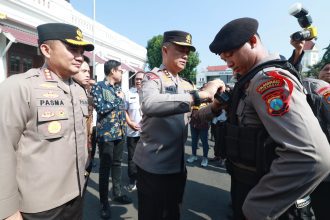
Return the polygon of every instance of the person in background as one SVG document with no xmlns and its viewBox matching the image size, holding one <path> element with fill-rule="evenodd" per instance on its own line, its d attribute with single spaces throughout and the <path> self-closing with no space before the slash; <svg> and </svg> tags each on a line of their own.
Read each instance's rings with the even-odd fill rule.
<svg viewBox="0 0 330 220">
<path fill-rule="evenodd" d="M 133 161 L 133 157 L 137 143 L 140 138 L 140 129 L 141 131 L 140 122 L 142 119 L 142 112 L 140 106 L 139 92 L 142 86 L 142 80 L 144 76 L 144 71 L 140 71 L 135 74 L 134 81 L 134 87 L 131 88 L 125 97 L 126 99 L 126 110 L 127 132 L 127 143 L 128 159 L 127 157 L 128 163 L 128 168 L 129 184 L 127 187 L 128 191 L 136 190 L 136 181 L 137 169 L 135 164 Z"/>
<path fill-rule="evenodd" d="M 211 124 L 207 121 L 203 121 L 198 117 L 197 113 L 199 109 L 204 107 L 208 105 L 206 103 L 202 103 L 198 106 L 193 106 L 190 121 L 191 142 L 192 148 L 192 155 L 189 156 L 187 160 L 188 163 L 192 163 L 198 159 L 197 155 L 197 151 L 199 140 L 200 139 L 202 143 L 203 149 L 203 157 L 201 162 L 201 166 L 203 167 L 207 167 L 208 163 L 208 155 L 209 147 L 208 140 L 209 124 Z M 204 85 L 199 90 L 203 90 Z"/>
<path fill-rule="evenodd" d="M 330 63 L 325 63 L 322 67 L 319 73 L 318 78 L 325 81 L 325 82 L 330 83 Z"/>
<path fill-rule="evenodd" d="M 89 64 L 90 62 L 89 58 L 84 55 L 84 57 L 83 55 L 84 61 L 81 66 L 79 72 L 73 76 L 74 81 L 75 81 L 81 86 L 84 88 L 88 101 L 88 115 L 86 123 L 87 127 L 87 147 L 89 155 L 88 160 L 86 167 L 86 171 L 85 175 L 87 179 L 88 178 L 93 166 L 94 153 L 92 153 L 93 151 L 93 139 L 92 141 L 93 137 L 92 138 L 93 132 L 93 102 L 91 94 L 90 94 L 92 86 L 95 84 L 95 81 L 90 79 L 90 68 Z M 85 189 L 86 189 L 88 181 L 86 181 L 85 185 Z"/>
<path fill-rule="evenodd" d="M 162 64 L 159 69 L 155 68 L 144 76 L 142 89 L 140 93 L 141 105 L 143 116 L 140 135 L 140 139 L 137 144 L 134 155 L 133 160 L 137 166 L 138 216 L 141 220 L 180 220 L 180 206 L 182 202 L 187 175 L 184 157 L 184 148 L 188 132 L 189 114 L 193 105 L 199 106 L 202 100 L 213 100 L 214 95 L 223 84 L 221 80 L 215 80 L 207 83 L 203 91 L 198 91 L 193 89 L 193 85 L 181 78 L 179 74 L 185 67 L 188 60 L 189 53 L 196 50 L 192 43 L 192 36 L 187 32 L 175 30 L 165 32 L 163 36 L 162 53 Z M 221 110 L 215 109 L 213 103 L 199 110 L 200 117 L 210 121 L 214 116 L 219 114 Z"/>
<path fill-rule="evenodd" d="M 96 83 L 92 88 L 91 93 L 93 97 L 94 106 L 97 113 L 97 123 L 96 127 L 97 141 L 99 148 L 100 159 L 99 176 L 99 189 L 101 208 L 100 214 L 101 218 L 107 219 L 111 217 L 111 213 L 108 199 L 110 167 L 111 169 L 113 200 L 122 204 L 128 204 L 133 201 L 127 196 L 122 194 L 121 179 L 122 161 L 126 135 L 126 127 L 124 94 L 121 90 L 120 82 L 121 82 L 123 71 L 121 67 L 121 63 L 115 60 L 108 60 L 104 65 L 105 80 Z"/>
<path fill-rule="evenodd" d="M 13 75 L 0 84 L 0 93 L 5 95 L 0 100 L 0 141 L 0 219 L 51 220 L 61 219 L 66 220 L 82 220 L 82 198 L 85 179 L 85 168 L 88 156 L 86 145 L 87 145 L 86 122 L 88 104 L 86 94 L 83 88 L 71 78 L 78 73 L 83 62 L 83 54 L 85 50 L 92 51 L 95 47 L 90 43 L 84 40 L 81 30 L 77 27 L 69 24 L 59 23 L 48 23 L 37 26 L 39 49 L 44 58 L 44 65 L 37 69 L 31 69 L 23 74 Z"/>
<path fill-rule="evenodd" d="M 323 132 L 306 99 L 303 86 L 292 73 L 283 68 L 273 67 L 261 68 L 263 63 L 273 60 L 280 60 L 279 56 L 269 54 L 267 50 L 263 45 L 257 32 L 258 26 L 258 21 L 252 18 L 240 18 L 231 21 L 222 27 L 210 45 L 210 51 L 216 54 L 239 76 L 232 93 L 232 100 L 228 102 L 218 102 L 220 108 L 230 107 L 228 112 L 229 118 L 226 127 L 226 163 L 227 169 L 231 176 L 231 193 L 234 219 L 301 219 L 301 215 L 308 219 L 313 219 L 310 210 L 310 195 L 315 188 L 330 172 L 330 146 Z"/>
<path fill-rule="evenodd" d="M 227 119 L 227 114 L 225 110 L 223 108 L 222 111 L 220 115 L 212 119 L 212 124 L 214 124 L 215 129 L 214 133 L 215 137 L 214 150 L 214 157 L 210 159 L 210 162 L 219 162 L 220 166 L 224 166 L 225 164 L 225 159 L 222 159 L 221 154 L 221 146 L 225 145 L 224 144 L 224 143 L 225 123 Z"/>
</svg>

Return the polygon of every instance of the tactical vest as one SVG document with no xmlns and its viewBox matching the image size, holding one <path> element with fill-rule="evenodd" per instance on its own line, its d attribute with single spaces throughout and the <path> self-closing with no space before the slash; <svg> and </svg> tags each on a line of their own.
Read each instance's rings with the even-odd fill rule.
<svg viewBox="0 0 330 220">
<path fill-rule="evenodd" d="M 259 128 L 247 127 L 242 127 L 238 125 L 238 120 L 236 115 L 236 111 L 240 100 L 244 93 L 245 86 L 257 73 L 266 68 L 271 67 L 281 68 L 287 70 L 296 77 L 301 83 L 301 79 L 299 74 L 289 62 L 285 60 L 271 60 L 256 67 L 240 78 L 238 82 L 236 83 L 232 92 L 232 97 L 229 106 L 229 118 L 225 126 L 225 132 L 222 128 L 222 133 L 218 133 L 218 137 L 223 138 L 224 145 L 220 146 L 222 154 L 221 156 L 227 158 L 227 169 L 230 174 L 244 180 L 248 184 L 256 184 L 261 177 L 265 174 L 268 173 L 272 162 L 277 156 L 275 153 L 275 148 L 281 146 L 272 139 L 264 127 Z"/>
</svg>

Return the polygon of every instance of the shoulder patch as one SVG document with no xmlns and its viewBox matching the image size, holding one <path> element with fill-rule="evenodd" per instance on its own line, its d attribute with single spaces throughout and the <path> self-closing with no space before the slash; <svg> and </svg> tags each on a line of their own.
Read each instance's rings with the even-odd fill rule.
<svg viewBox="0 0 330 220">
<path fill-rule="evenodd" d="M 327 103 L 330 104 L 330 90 L 329 90 L 327 91 L 323 94 L 323 96 L 324 98 Z"/>
<path fill-rule="evenodd" d="M 269 76 L 273 78 L 272 79 L 265 82 L 258 86 L 256 90 L 259 94 L 263 94 L 264 93 L 271 88 L 277 88 L 263 95 L 262 98 L 265 102 L 267 109 L 268 114 L 272 116 L 281 116 L 288 112 L 289 110 L 289 105 L 291 98 L 292 92 L 294 87 L 292 81 L 286 77 L 276 71 L 272 71 L 265 73 Z M 285 88 L 284 90 L 285 83 L 288 87 L 288 91 L 287 92 Z"/>
<path fill-rule="evenodd" d="M 154 80 L 159 79 L 159 76 L 154 73 L 150 72 L 146 73 L 145 76 L 146 76 L 148 80 Z"/>
<path fill-rule="evenodd" d="M 262 97 L 266 104 L 267 108 L 267 112 L 272 116 L 281 116 L 285 114 L 285 113 L 289 111 L 289 106 L 288 99 L 284 93 L 284 89 L 277 89 L 277 90 L 270 92 L 266 94 Z"/>
<path fill-rule="evenodd" d="M 272 88 L 283 87 L 284 85 L 284 80 L 278 79 L 270 79 L 272 80 L 267 80 L 269 81 L 264 82 L 257 87 L 256 91 L 260 94 L 262 94 L 268 90 Z"/>
</svg>

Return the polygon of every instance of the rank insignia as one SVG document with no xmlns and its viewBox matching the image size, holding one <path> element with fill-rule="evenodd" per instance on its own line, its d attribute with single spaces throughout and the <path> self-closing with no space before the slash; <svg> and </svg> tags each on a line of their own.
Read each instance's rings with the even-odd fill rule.
<svg viewBox="0 0 330 220">
<path fill-rule="evenodd" d="M 50 71 L 48 69 L 44 69 L 44 75 L 46 80 L 53 80 L 53 76 L 52 78 Z"/>
<path fill-rule="evenodd" d="M 273 116 L 281 116 L 285 114 L 285 113 L 289 111 L 289 107 L 288 103 L 287 98 L 283 93 L 283 89 L 281 89 L 265 94 L 262 98 L 266 101 L 267 111 L 268 113 Z"/>
<path fill-rule="evenodd" d="M 258 86 L 256 90 L 259 94 L 263 94 L 266 91 L 272 88 L 282 87 L 284 84 L 284 80 L 278 79 L 272 79 L 267 81 L 262 83 L 262 84 Z"/>
<path fill-rule="evenodd" d="M 48 128 L 48 132 L 51 134 L 55 134 L 61 131 L 61 123 L 58 121 L 53 121 L 49 123 Z"/>
<path fill-rule="evenodd" d="M 59 97 L 59 95 L 51 91 L 50 91 L 47 93 L 43 94 L 44 97 L 49 98 L 55 98 Z"/>
</svg>

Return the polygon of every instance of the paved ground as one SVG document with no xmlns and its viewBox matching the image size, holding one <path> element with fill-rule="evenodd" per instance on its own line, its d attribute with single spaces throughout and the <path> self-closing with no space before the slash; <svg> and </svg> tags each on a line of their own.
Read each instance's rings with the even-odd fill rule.
<svg viewBox="0 0 330 220">
<path fill-rule="evenodd" d="M 229 201 L 230 178 L 226 171 L 218 163 L 209 163 L 209 166 L 205 168 L 200 167 L 200 160 L 192 164 L 187 164 L 188 174 L 188 178 L 185 191 L 182 215 L 182 220 L 227 220 L 230 214 Z M 96 158 L 97 165 L 94 168 L 90 178 L 85 200 L 84 220 L 90 220 L 99 219 L 99 211 L 100 207 L 99 203 L 98 186 L 98 158 Z M 136 191 L 130 193 L 125 191 L 133 200 L 133 204 L 127 205 L 123 205 L 116 203 L 111 203 L 112 220 L 121 220 L 125 219 L 130 220 L 137 220 L 137 195 Z M 123 171 L 122 175 L 123 179 L 123 186 L 128 183 L 126 159 L 123 164 Z M 190 140 L 189 138 L 186 147 L 186 158 L 191 154 Z M 214 142 L 209 142 L 211 147 L 209 153 L 209 157 L 213 157 L 213 148 Z M 200 147 L 197 152 L 198 155 L 202 155 L 202 148 Z M 126 151 L 123 158 L 127 158 Z M 111 186 L 111 178 L 110 180 L 110 188 Z"/>
</svg>

